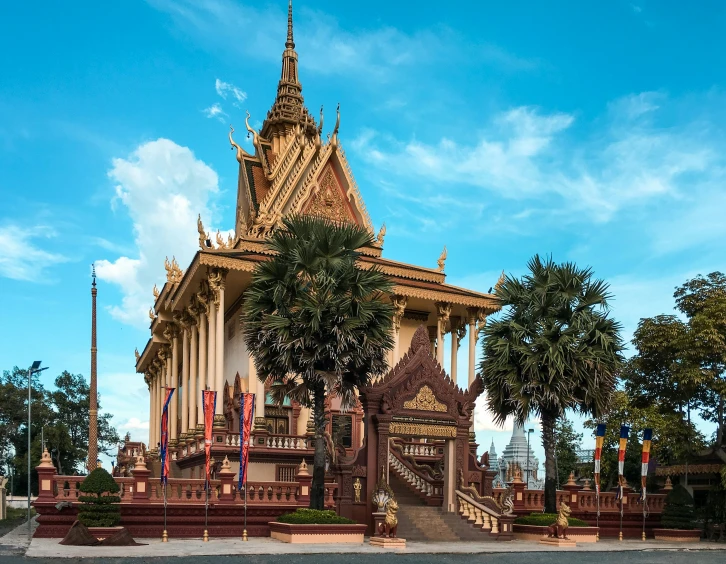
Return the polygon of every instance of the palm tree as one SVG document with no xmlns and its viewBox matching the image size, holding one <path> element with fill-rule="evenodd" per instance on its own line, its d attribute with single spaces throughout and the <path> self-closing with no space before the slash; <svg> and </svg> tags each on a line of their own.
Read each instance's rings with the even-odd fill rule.
<svg viewBox="0 0 726 564">
<path fill-rule="evenodd" d="M 617 373 L 621 365 L 623 344 L 620 334 L 621 325 L 608 316 L 609 285 L 594 277 L 591 268 L 580 269 L 573 263 L 555 264 L 550 257 L 544 261 L 536 254 L 528 263 L 529 273 L 521 278 L 507 277 L 497 286 L 496 294 L 504 307 L 509 307 L 502 316 L 485 327 L 483 343 L 484 357 L 480 365 L 488 405 L 497 423 L 502 424 L 509 415 L 523 425 L 529 417 L 540 416 L 542 425 L 542 440 L 545 453 L 545 512 L 556 513 L 555 423 L 569 409 L 598 418 L 606 412 L 616 383 Z"/>
<path fill-rule="evenodd" d="M 357 225 L 334 222 L 315 216 L 297 216 L 284 219 L 282 227 L 273 232 L 266 245 L 273 254 L 271 259 L 259 264 L 254 272 L 251 286 L 245 292 L 242 312 L 245 342 L 255 362 L 260 380 L 270 381 L 273 400 L 279 404 L 287 397 L 311 408 L 315 427 L 315 455 L 310 507 L 322 510 L 324 502 L 325 448 L 325 394 L 338 396 L 344 410 L 356 404 L 356 388 L 370 384 L 373 376 L 382 374 L 387 368 L 386 355 L 393 346 L 391 334 L 393 308 L 384 296 L 393 288 L 387 277 L 376 268 L 359 268 L 359 250 L 374 243 L 371 234 Z"/>
</svg>

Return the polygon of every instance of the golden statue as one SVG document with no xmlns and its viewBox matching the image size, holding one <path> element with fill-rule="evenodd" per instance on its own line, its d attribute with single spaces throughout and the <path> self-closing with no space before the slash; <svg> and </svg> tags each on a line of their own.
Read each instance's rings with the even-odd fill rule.
<svg viewBox="0 0 726 564">
<path fill-rule="evenodd" d="M 566 533 L 569 523 L 568 518 L 571 514 L 571 510 L 565 502 L 560 502 L 560 507 L 556 521 L 548 527 L 548 538 L 568 539 Z"/>
<path fill-rule="evenodd" d="M 357 477 L 354 483 L 353 488 L 355 493 L 355 497 L 354 501 L 357 503 L 361 503 L 361 495 L 362 485 L 360 480 L 361 479 Z"/>
<path fill-rule="evenodd" d="M 438 266 L 437 270 L 440 272 L 444 272 L 445 262 L 447 258 L 447 248 L 448 247 L 444 246 L 443 250 L 438 260 L 437 261 Z"/>
<path fill-rule="evenodd" d="M 395 499 L 391 498 L 386 504 L 385 509 L 386 513 L 384 523 L 379 523 L 378 532 L 380 536 L 390 538 L 396 538 L 398 520 L 396 514 L 398 510 L 398 505 Z"/>
</svg>

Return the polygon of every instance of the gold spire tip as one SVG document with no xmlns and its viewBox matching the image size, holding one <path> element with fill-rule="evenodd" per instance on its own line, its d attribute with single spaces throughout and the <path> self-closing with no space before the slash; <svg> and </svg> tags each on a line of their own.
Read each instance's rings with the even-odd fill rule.
<svg viewBox="0 0 726 564">
<path fill-rule="evenodd" d="M 292 0 L 289 0 L 288 13 L 288 25 L 287 34 L 286 49 L 294 49 L 295 45 L 293 37 L 293 15 Z"/>
</svg>

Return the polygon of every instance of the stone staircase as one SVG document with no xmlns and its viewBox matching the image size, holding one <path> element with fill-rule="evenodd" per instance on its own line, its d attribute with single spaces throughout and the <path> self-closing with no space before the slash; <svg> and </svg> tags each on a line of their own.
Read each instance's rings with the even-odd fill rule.
<svg viewBox="0 0 726 564">
<path fill-rule="evenodd" d="M 485 533 L 471 526 L 457 514 L 442 512 L 441 508 L 428 506 L 414 493 L 410 489 L 409 485 L 391 472 L 389 478 L 389 483 L 394 492 L 399 506 L 398 515 L 398 537 L 413 541 L 429 541 L 446 542 L 469 541 L 488 541 L 493 540 Z"/>
</svg>

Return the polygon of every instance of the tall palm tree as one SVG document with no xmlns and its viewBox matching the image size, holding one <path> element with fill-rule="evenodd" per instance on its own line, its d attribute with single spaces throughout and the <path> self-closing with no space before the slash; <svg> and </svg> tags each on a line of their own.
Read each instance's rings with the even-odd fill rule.
<svg viewBox="0 0 726 564">
<path fill-rule="evenodd" d="M 497 286 L 496 294 L 506 310 L 500 318 L 487 325 L 484 330 L 483 349 L 484 356 L 480 366 L 489 407 L 497 423 L 502 423 L 510 415 L 521 424 L 531 417 L 539 415 L 542 425 L 542 440 L 545 453 L 545 512 L 556 513 L 555 423 L 569 409 L 598 418 L 606 412 L 616 383 L 617 373 L 621 365 L 623 344 L 620 334 L 621 325 L 608 316 L 609 285 L 594 277 L 591 268 L 580 269 L 573 263 L 555 264 L 550 257 L 544 261 L 536 254 L 528 263 L 529 273 L 521 278 L 507 277 Z"/>
<path fill-rule="evenodd" d="M 358 225 L 334 222 L 315 216 L 295 216 L 283 220 L 283 226 L 274 232 L 266 243 L 274 256 L 256 267 L 251 286 L 246 290 L 242 312 L 245 342 L 255 362 L 260 380 L 271 380 L 273 400 L 279 404 L 287 397 L 311 408 L 315 427 L 315 455 L 310 507 L 322 510 L 324 502 L 325 448 L 325 394 L 338 395 L 343 408 L 351 408 L 356 402 L 356 388 L 369 384 L 373 376 L 381 374 L 387 369 L 386 354 L 393 346 L 391 331 L 393 309 L 384 296 L 393 288 L 387 277 L 376 268 L 360 268 L 358 250 L 373 243 L 372 235 Z"/>
</svg>

